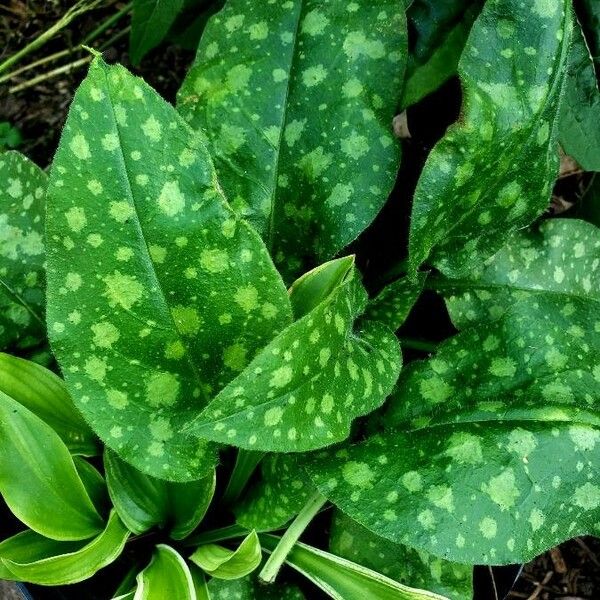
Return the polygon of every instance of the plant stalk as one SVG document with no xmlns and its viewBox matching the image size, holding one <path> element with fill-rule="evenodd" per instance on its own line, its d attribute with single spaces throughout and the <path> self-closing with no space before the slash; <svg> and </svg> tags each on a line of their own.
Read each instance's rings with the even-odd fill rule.
<svg viewBox="0 0 600 600">
<path fill-rule="evenodd" d="M 293 547 L 312 520 L 328 500 L 320 492 L 316 492 L 308 501 L 283 535 L 259 574 L 259 579 L 265 583 L 273 583 L 275 580 L 280 569 Z"/>
<path fill-rule="evenodd" d="M 410 348 L 416 350 L 424 352 L 433 353 L 437 351 L 438 344 L 435 342 L 433 342 L 411 338 L 404 337 L 400 337 L 399 341 L 402 347 Z"/>
<path fill-rule="evenodd" d="M 239 449 L 231 476 L 223 496 L 223 502 L 229 505 L 233 504 L 240 496 L 258 465 L 266 453 L 262 452 L 250 451 Z"/>
</svg>

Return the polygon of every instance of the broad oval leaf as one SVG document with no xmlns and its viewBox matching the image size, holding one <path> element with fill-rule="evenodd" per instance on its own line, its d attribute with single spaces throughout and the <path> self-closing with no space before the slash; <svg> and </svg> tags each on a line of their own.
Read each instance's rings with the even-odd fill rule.
<svg viewBox="0 0 600 600">
<path fill-rule="evenodd" d="M 94 507 L 77 472 L 69 451 L 57 433 L 29 410 L 0 391 L 0 492 L 10 509 L 17 518 L 39 534 L 57 540 L 77 540 L 90 538 L 103 529 L 102 519 Z"/>
<path fill-rule="evenodd" d="M 594 64 L 588 47 L 579 25 L 575 24 L 573 35 L 573 42 L 570 53 L 568 76 L 565 85 L 565 91 L 560 118 L 559 140 L 565 152 L 579 163 L 583 169 L 590 171 L 600 171 L 600 92 Z"/>
<path fill-rule="evenodd" d="M 556 118 L 559 110 L 572 30 L 572 11 L 567 1 L 522 3 L 518 0 L 493 0 L 486 3 L 474 25 L 459 63 L 458 71 L 463 84 L 463 116 L 433 149 L 421 174 L 414 197 L 409 238 L 409 264 L 413 273 L 427 258 L 445 274 L 455 277 L 463 276 L 501 246 L 509 233 L 530 223 L 548 206 L 552 186 L 558 170 Z"/>
<path fill-rule="evenodd" d="M 315 491 L 314 485 L 301 467 L 304 455 L 271 454 L 265 457 L 261 463 L 261 478 L 249 488 L 239 503 L 234 506 L 234 512 L 238 523 L 249 529 L 254 529 L 258 531 L 271 531 L 280 528 L 290 521 L 304 506 Z"/>
<path fill-rule="evenodd" d="M 32 531 L 25 531 L 0 543 L 0 559 L 3 565 L 11 574 L 11 579 L 43 585 L 63 585 L 75 583 L 88 579 L 99 570 L 113 562 L 121 553 L 130 534 L 116 513 L 112 512 L 104 530 L 91 541 L 81 542 L 60 542 L 46 538 Z"/>
<path fill-rule="evenodd" d="M 159 44 L 166 36 L 170 28 L 184 5 L 184 0 L 133 0 L 133 14 L 131 27 L 129 55 L 133 64 L 138 64 L 145 55 Z"/>
<path fill-rule="evenodd" d="M 368 321 L 355 325 L 355 318 L 365 309 L 366 295 L 356 271 L 352 270 L 338 289 L 309 313 L 289 326 L 264 348 L 243 372 L 219 393 L 190 428 L 191 433 L 210 440 L 224 442 L 247 449 L 277 452 L 297 452 L 315 449 L 343 440 L 348 436 L 352 420 L 373 411 L 382 404 L 397 378 L 401 363 L 400 349 L 395 336 L 384 325 Z"/>
<path fill-rule="evenodd" d="M 293 0 L 268 4 L 229 0 L 223 11 L 210 20 L 202 38 L 194 66 L 179 93 L 179 109 L 191 125 L 206 132 L 224 190 L 235 210 L 251 221 L 272 249 L 279 268 L 291 279 L 307 259 L 311 266 L 336 254 L 371 223 L 394 185 L 401 151 L 392 134 L 392 119 L 400 93 L 407 51 L 406 20 L 402 3 L 392 0 L 323 3 L 317 0 Z"/>
<path fill-rule="evenodd" d="M 445 597 L 425 590 L 416 589 L 401 584 L 383 575 L 363 566 L 300 542 L 297 542 L 287 556 L 286 563 L 306 577 L 325 592 L 334 600 L 347 600 L 351 598 L 377 598 L 377 600 L 449 600 Z M 260 541 L 267 550 L 273 551 L 278 541 L 276 537 L 263 534 Z"/>
<path fill-rule="evenodd" d="M 44 268 L 44 203 L 47 180 L 46 174 L 26 157 L 14 150 L 0 154 L 0 345 L 0 349 L 5 349 L 13 345 L 28 347 L 38 344 L 45 339 L 44 310 L 45 297 L 44 292 L 45 279 Z"/>
<path fill-rule="evenodd" d="M 180 483 L 159 480 L 143 473 L 123 461 L 113 452 L 105 450 L 104 463 L 110 496 L 114 505 L 122 520 L 133 533 L 141 534 L 154 527 L 169 528 L 172 539 L 182 539 L 194 530 L 203 517 L 213 497 L 215 486 L 215 476 L 214 472 L 199 481 Z"/>
<path fill-rule="evenodd" d="M 98 440 L 75 407 L 63 381 L 49 370 L 33 362 L 5 354 L 0 352 L 0 390 L 31 411 L 55 430 L 72 453 L 90 456 L 98 453 Z"/>
<path fill-rule="evenodd" d="M 285 288 L 259 236 L 234 214 L 222 198 L 209 157 L 200 137 L 191 131 L 172 108 L 149 87 L 120 66 L 109 67 L 96 58 L 75 97 L 52 168 L 48 205 L 48 317 L 50 335 L 55 353 L 77 405 L 103 441 L 120 456 L 147 474 L 176 481 L 191 481 L 206 475 L 214 467 L 214 452 L 203 442 L 182 433 L 182 428 L 202 409 L 208 398 L 244 368 L 256 352 L 292 319 Z M 86 119 L 89 114 L 96 126 L 90 128 Z"/>
<path fill-rule="evenodd" d="M 367 567 L 405 585 L 421 588 L 447 596 L 453 600 L 473 600 L 473 567 L 469 565 L 454 563 L 421 551 L 417 551 L 407 546 L 393 543 L 388 539 L 382 538 L 362 526 L 336 508 L 333 518 L 330 539 L 330 550 L 333 554 Z"/>
<path fill-rule="evenodd" d="M 476 564 L 502 564 L 525 561 L 568 538 L 597 531 L 600 488 L 597 484 L 600 452 L 600 418 L 594 405 L 600 393 L 600 323 L 596 303 L 543 296 L 518 301 L 502 318 L 467 330 L 443 343 L 434 359 L 412 363 L 403 373 L 384 419 L 386 433 L 309 465 L 309 473 L 321 491 L 351 517 L 379 535 L 454 561 Z M 384 510 L 372 510 L 384 500 Z"/>
<path fill-rule="evenodd" d="M 452 321 L 457 328 L 461 329 L 476 322 L 496 319 L 502 316 L 515 302 L 525 298 L 543 297 L 561 299 L 566 305 L 573 298 L 600 303 L 600 230 L 593 225 L 576 219 L 549 219 L 526 230 L 514 233 L 499 252 L 463 279 L 430 278 L 427 284 L 444 296 Z"/>
<path fill-rule="evenodd" d="M 190 570 L 185 561 L 175 549 L 163 544 L 157 545 L 150 563 L 137 577 L 137 586 L 133 600 L 163 600 L 167 599 L 188 600 L 196 600 L 196 595 L 194 583 Z"/>
<path fill-rule="evenodd" d="M 234 551 L 216 544 L 208 544 L 198 547 L 188 559 L 209 575 L 215 578 L 228 580 L 242 578 L 254 571 L 260 564 L 262 556 L 260 543 L 256 531 L 251 531 Z"/>
</svg>

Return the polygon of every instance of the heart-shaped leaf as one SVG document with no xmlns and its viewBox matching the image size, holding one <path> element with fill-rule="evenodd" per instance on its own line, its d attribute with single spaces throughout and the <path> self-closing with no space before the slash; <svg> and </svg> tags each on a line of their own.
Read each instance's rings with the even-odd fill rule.
<svg viewBox="0 0 600 600">
<path fill-rule="evenodd" d="M 422 551 L 418 551 L 403 545 L 393 543 L 376 535 L 336 509 L 332 522 L 330 541 L 330 551 L 336 555 L 364 566 L 382 574 L 402 584 L 429 590 L 447 596 L 453 600 L 473 600 L 473 566 L 446 561 Z"/>
<path fill-rule="evenodd" d="M 121 554 L 130 533 L 120 520 L 116 512 L 112 512 L 104 530 L 91 541 L 81 542 L 61 542 L 49 539 L 29 530 L 16 535 L 0 543 L 0 559 L 3 566 L 9 573 L 3 572 L 3 577 L 9 574 L 8 579 L 52 586 L 71 584 L 90 578 L 99 570 L 113 562 Z"/>
<path fill-rule="evenodd" d="M 600 452 L 600 422 L 594 403 L 600 392 L 600 323 L 596 302 L 540 296 L 519 301 L 502 318 L 467 330 L 441 345 L 435 358 L 411 364 L 402 375 L 383 422 L 389 429 L 378 437 L 345 449 L 330 458 L 316 460 L 308 471 L 320 490 L 354 519 L 379 535 L 457 562 L 495 564 L 525 561 L 571 536 L 596 532 L 600 493 L 597 468 Z"/>
<path fill-rule="evenodd" d="M 392 119 L 400 93 L 407 51 L 406 20 L 402 3 L 392 0 L 323 3 L 317 0 L 293 0 L 268 4 L 229 0 L 222 12 L 211 19 L 202 38 L 194 66 L 179 93 L 179 109 L 192 126 L 206 132 L 224 190 L 235 210 L 250 220 L 273 250 L 276 262 L 289 279 L 298 272 L 304 262 L 314 263 L 330 258 L 360 234 L 383 205 L 395 181 L 401 149 L 392 137 Z"/>
<path fill-rule="evenodd" d="M 175 549 L 163 544 L 157 545 L 150 563 L 137 577 L 137 586 L 134 596 L 134 600 L 163 600 L 170 598 L 181 600 L 196 600 L 195 585 L 190 570 L 185 561 Z"/>
<path fill-rule="evenodd" d="M 72 453 L 90 456 L 98 453 L 98 440 L 75 407 L 63 381 L 49 370 L 33 362 L 5 354 L 0 352 L 0 390 L 31 411 L 56 431 Z"/>
<path fill-rule="evenodd" d="M 164 481 L 146 475 L 120 459 L 113 452 L 106 450 L 104 457 L 104 463 L 110 496 L 117 511 L 129 530 L 136 534 L 141 534 L 154 527 L 170 527 L 170 536 L 174 539 L 183 539 L 196 528 L 204 516 L 213 497 L 215 486 L 215 474 L 213 473 L 198 481 L 182 483 Z"/>
<path fill-rule="evenodd" d="M 29 410 L 0 391 L 0 492 L 13 514 L 32 529 L 42 535 L 57 540 L 78 540 L 90 538 L 103 529 L 102 519 L 94 507 L 77 472 L 69 451 L 57 433 Z"/>
<path fill-rule="evenodd" d="M 379 323 L 366 321 L 355 328 L 355 319 L 365 308 L 366 294 L 353 268 L 335 291 L 310 312 L 290 325 L 265 347 L 242 373 L 220 392 L 190 428 L 191 433 L 210 440 L 224 442 L 248 449 L 277 452 L 306 451 L 329 445 L 347 438 L 353 418 L 373 412 L 382 404 L 398 376 L 401 362 L 400 350 L 396 339 L 389 329 Z"/>
<path fill-rule="evenodd" d="M 509 233 L 530 223 L 547 207 L 558 166 L 556 123 L 569 53 L 572 28 L 572 12 L 568 1 L 522 3 L 518 0 L 494 0 L 486 3 L 474 25 L 459 63 L 458 71 L 463 84 L 463 115 L 432 151 L 420 177 L 414 197 L 409 240 L 409 259 L 411 271 L 415 271 L 427 258 L 445 274 L 455 277 L 463 276 L 502 246 Z"/>
<path fill-rule="evenodd" d="M 148 86 L 121 67 L 109 67 L 96 58 L 75 97 L 52 168 L 48 205 L 48 320 L 53 348 L 78 407 L 105 443 L 127 461 L 149 475 L 177 481 L 197 480 L 211 471 L 215 458 L 205 443 L 181 432 L 217 390 L 244 368 L 260 348 L 292 319 L 285 288 L 259 236 L 233 213 L 223 199 L 209 157 L 200 137 L 191 131 L 172 108 Z M 87 124 L 88 115 L 96 124 L 92 130 Z"/>
<path fill-rule="evenodd" d="M 216 544 L 208 544 L 201 546 L 194 551 L 189 560 L 198 566 L 211 577 L 228 580 L 242 578 L 254 571 L 260 564 L 262 556 L 260 543 L 256 532 L 252 531 L 240 544 L 234 551 Z"/>
<path fill-rule="evenodd" d="M 14 150 L 0 155 L 0 321 L 0 350 L 16 344 L 22 348 L 38 344 L 45 339 L 44 312 L 44 287 L 45 283 L 44 264 L 44 227 L 45 193 L 47 182 L 47 175 L 27 158 Z"/>
</svg>

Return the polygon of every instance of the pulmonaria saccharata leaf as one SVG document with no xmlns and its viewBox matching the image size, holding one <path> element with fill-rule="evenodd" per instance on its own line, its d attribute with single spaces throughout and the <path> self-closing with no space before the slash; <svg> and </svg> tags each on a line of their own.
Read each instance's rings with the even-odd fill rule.
<svg viewBox="0 0 600 600">
<path fill-rule="evenodd" d="M 348 436 L 352 420 L 373 411 L 382 404 L 397 378 L 401 363 L 401 354 L 397 340 L 391 331 L 380 323 L 366 320 L 355 323 L 356 319 L 365 310 L 366 294 L 354 267 L 335 291 L 311 311 L 285 329 L 257 355 L 244 371 L 221 391 L 189 428 L 189 433 L 210 440 L 222 442 L 248 449 L 277 452 L 299 452 L 323 447 L 344 439 Z"/>
<path fill-rule="evenodd" d="M 574 297 L 568 301 L 549 295 L 520 300 L 500 319 L 469 329 L 442 344 L 435 358 L 412 364 L 403 372 L 384 418 L 388 431 L 327 458 L 319 458 L 308 469 L 319 489 L 355 520 L 382 536 L 457 562 L 495 564 L 525 561 L 570 537 L 598 532 L 600 429 L 596 398 L 600 395 L 600 322 L 596 303 Z"/>
<path fill-rule="evenodd" d="M 18 152 L 10 151 L 0 155 L 0 351 L 16 344 L 23 348 L 38 344 L 45 339 L 44 312 L 45 295 L 44 250 L 44 217 L 47 176 L 40 168 Z"/>
<path fill-rule="evenodd" d="M 362 526 L 336 508 L 332 521 L 329 550 L 334 554 L 369 568 L 405 585 L 429 590 L 447 596 L 453 600 L 473 600 L 473 566 L 448 561 L 423 551 L 417 551 L 404 545 L 396 544 L 378 536 Z"/>
<path fill-rule="evenodd" d="M 530 223 L 548 206 L 551 189 L 558 171 L 557 118 L 568 59 L 572 28 L 572 14 L 569 1 L 521 2 L 517 0 L 489 0 L 476 20 L 459 63 L 458 72 L 463 84 L 463 109 L 460 121 L 452 126 L 431 152 L 418 182 L 413 204 L 409 242 L 410 267 L 413 273 L 427 259 L 448 276 L 457 277 L 464 275 L 497 250 L 511 232 Z"/>
<path fill-rule="evenodd" d="M 566 306 L 573 297 L 600 304 L 600 229 L 584 221 L 573 219 L 550 219 L 513 234 L 500 251 L 463 279 L 430 278 L 429 284 L 444 296 L 451 319 L 455 326 L 460 329 L 476 322 L 498 319 L 516 302 L 525 298 L 545 297 L 561 299 Z"/>
<path fill-rule="evenodd" d="M 233 208 L 255 226 L 272 250 L 278 267 L 291 280 L 307 261 L 309 267 L 331 257 L 359 235 L 381 209 L 394 183 L 401 151 L 392 134 L 392 120 L 400 94 L 407 52 L 406 20 L 402 3 L 392 0 L 323 3 L 318 0 L 249 3 L 244 0 L 229 0 L 223 11 L 211 19 L 201 41 L 195 63 L 179 93 L 179 110 L 192 126 L 206 132 L 222 186 Z"/>
<path fill-rule="evenodd" d="M 199 136 L 147 85 L 120 66 L 109 67 L 96 58 L 75 97 L 52 168 L 47 215 L 48 261 L 48 323 L 53 349 L 77 406 L 104 442 L 122 458 L 152 476 L 185 482 L 206 476 L 214 464 L 214 455 L 201 440 L 183 434 L 181 429 L 198 414 L 209 398 L 245 367 L 259 349 L 292 319 L 286 291 L 259 236 L 228 207 L 220 192 L 210 158 Z"/>
</svg>

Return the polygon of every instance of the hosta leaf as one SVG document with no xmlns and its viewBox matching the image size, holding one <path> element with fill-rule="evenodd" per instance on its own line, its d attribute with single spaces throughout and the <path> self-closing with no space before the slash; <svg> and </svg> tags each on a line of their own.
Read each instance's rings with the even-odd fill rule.
<svg viewBox="0 0 600 600">
<path fill-rule="evenodd" d="M 298 541 L 286 557 L 286 563 L 309 579 L 324 591 L 334 600 L 347 600 L 351 598 L 375 598 L 379 600 L 449 600 L 444 597 L 434 593 L 405 586 L 363 566 L 299 542 Z M 278 538 L 271 536 L 265 535 L 260 537 L 264 547 L 271 552 L 276 546 Z"/>
<path fill-rule="evenodd" d="M 157 545 L 150 563 L 137 577 L 137 586 L 133 600 L 163 600 L 170 598 L 181 600 L 196 600 L 196 596 L 194 584 L 190 570 L 185 561 L 175 549 L 163 544 Z"/>
<path fill-rule="evenodd" d="M 0 543 L 0 559 L 3 565 L 12 574 L 11 579 L 44 585 L 61 585 L 75 583 L 89 578 L 99 570 L 113 562 L 121 553 L 130 534 L 114 511 L 110 516 L 104 530 L 93 540 L 85 542 L 59 542 L 45 538 L 32 531 L 26 531 Z"/>
<path fill-rule="evenodd" d="M 409 240 L 410 267 L 413 272 L 427 259 L 449 276 L 458 277 L 468 272 L 500 247 L 510 232 L 528 224 L 548 206 L 551 187 L 558 170 L 555 125 L 567 61 L 572 28 L 571 4 L 564 1 L 523 3 L 517 0 L 493 0 L 487 3 L 474 25 L 459 63 L 458 71 L 463 84 L 463 115 L 431 152 L 415 191 Z"/>
<path fill-rule="evenodd" d="M 305 597 L 297 587 L 288 585 L 282 585 L 277 583 L 266 586 L 258 581 L 252 576 L 233 580 L 211 579 L 208 584 L 209 596 L 208 600 L 227 600 L 231 599 L 240 600 L 305 600 Z"/>
<path fill-rule="evenodd" d="M 98 513 L 102 515 L 107 514 L 112 507 L 109 496 L 106 482 L 104 478 L 95 467 L 82 457 L 78 456 L 73 456 L 74 465 L 87 493 Z"/>
<path fill-rule="evenodd" d="M 177 481 L 197 479 L 209 473 L 215 459 L 205 443 L 180 432 L 212 395 L 245 367 L 256 351 L 291 320 L 291 311 L 284 286 L 257 234 L 230 210 L 220 194 L 208 154 L 201 141 L 151 88 L 119 66 L 109 67 L 96 58 L 75 97 L 53 165 L 48 202 L 48 320 L 53 348 L 78 407 L 104 442 L 125 460 L 148 474 Z M 90 129 L 87 118 L 96 124 Z"/>
<path fill-rule="evenodd" d="M 73 460 L 66 446 L 56 432 L 26 408 L 0 391 L 0 492 L 10 509 L 16 517 L 35 531 L 47 537 L 58 540 L 80 540 L 93 536 L 103 529 L 102 520 L 93 505 L 74 466 Z"/>
<path fill-rule="evenodd" d="M 383 403 L 397 377 L 402 360 L 396 337 L 382 324 L 367 321 L 355 330 L 354 319 L 365 308 L 366 294 L 357 278 L 357 272 L 352 270 L 341 285 L 324 301 L 306 315 L 288 327 L 263 349 L 244 371 L 218 394 L 191 427 L 191 433 L 210 440 L 221 441 L 248 449 L 278 452 L 305 451 L 325 446 L 347 438 L 353 418 L 372 412 Z"/>
<path fill-rule="evenodd" d="M 214 493 L 215 477 L 213 473 L 198 481 L 182 483 L 164 481 L 146 475 L 120 459 L 113 452 L 106 450 L 104 457 L 104 462 L 109 492 L 114 505 L 122 520 L 133 533 L 140 534 L 154 527 L 170 527 L 170 536 L 174 539 L 181 539 L 187 536 L 200 522 L 206 511 Z"/>
<path fill-rule="evenodd" d="M 260 543 L 256 532 L 252 531 L 240 544 L 234 551 L 216 544 L 208 544 L 200 546 L 188 559 L 201 568 L 209 575 L 215 578 L 228 580 L 242 578 L 254 571 L 260 564 L 262 556 Z"/>
<path fill-rule="evenodd" d="M 582 168 L 589 171 L 600 171 L 600 92 L 593 61 L 580 27 L 576 24 L 574 28 L 569 64 L 569 72 L 565 87 L 565 94 L 560 115 L 559 140 L 565 152 L 577 161 Z"/>
<path fill-rule="evenodd" d="M 98 440 L 75 407 L 63 381 L 49 370 L 33 362 L 5 354 L 0 352 L 0 390 L 31 411 L 56 431 L 72 453 L 90 456 L 98 453 Z"/>
<path fill-rule="evenodd" d="M 409 50 L 406 79 L 402 99 L 402 107 L 413 105 L 428 94 L 434 91 L 456 72 L 459 59 L 474 21 L 481 9 L 482 1 L 470 2 L 466 0 L 453 0 L 449 2 L 437 2 L 433 0 L 414 0 L 408 9 L 407 16 L 409 26 L 415 33 L 414 41 Z"/>
<path fill-rule="evenodd" d="M 319 489 L 355 520 L 382 536 L 458 562 L 499 564 L 525 561 L 567 538 L 596 531 L 600 501 L 597 466 L 600 449 L 600 421 L 594 404 L 600 392 L 598 357 L 600 353 L 600 324 L 596 302 L 540 296 L 518 302 L 502 318 L 467 330 L 441 345 L 435 358 L 411 364 L 401 376 L 384 420 L 389 430 L 382 436 L 339 452 L 337 456 L 316 461 L 308 470 Z"/>
<path fill-rule="evenodd" d="M 572 219 L 551 219 L 534 226 L 530 229 L 514 233 L 499 252 L 463 279 L 433 279 L 428 284 L 444 295 L 453 324 L 461 329 L 475 322 L 499 318 L 517 301 L 524 298 L 546 297 L 560 299 L 566 305 L 573 297 L 600 303 L 600 229 L 583 221 Z"/>
<path fill-rule="evenodd" d="M 272 249 L 278 266 L 289 276 L 295 275 L 306 259 L 312 264 L 331 257 L 351 241 L 373 220 L 394 184 L 401 150 L 392 135 L 391 123 L 400 93 L 406 57 L 406 22 L 402 3 L 390 0 L 324 3 L 316 0 L 293 0 L 268 4 L 229 0 L 223 11 L 210 20 L 199 47 L 195 65 L 179 93 L 179 109 L 192 126 L 206 131 L 223 188 L 234 208 L 252 222 Z"/>
<path fill-rule="evenodd" d="M 22 347 L 34 346 L 45 339 L 44 312 L 44 209 L 44 199 L 47 182 L 47 175 L 33 163 L 18 152 L 11 151 L 0 154 L 0 350 L 16 344 Z"/>
<path fill-rule="evenodd" d="M 243 498 L 234 508 L 237 522 L 245 527 L 259 531 L 267 531 L 277 529 L 283 526 L 301 510 L 315 490 L 314 486 L 301 467 L 302 455 L 290 455 L 274 454 L 266 457 L 261 463 L 261 471 L 262 477 L 245 493 Z"/>
<path fill-rule="evenodd" d="M 400 583 L 432 591 L 447 596 L 453 600 L 473 600 L 473 566 L 447 561 L 422 551 L 418 551 L 403 545 L 393 543 L 374 534 L 340 511 L 335 510 L 330 539 L 330 551 L 334 554 L 347 559 L 381 573 Z"/>
<path fill-rule="evenodd" d="M 165 38 L 170 28 L 184 4 L 184 0 L 133 0 L 133 14 L 131 27 L 129 55 L 133 64 L 138 64 L 142 58 Z"/>
<path fill-rule="evenodd" d="M 365 318 L 381 322 L 388 326 L 391 330 L 396 331 L 403 324 L 424 288 L 427 273 L 417 273 L 415 280 L 404 277 L 388 285 L 381 290 L 377 296 L 370 301 L 365 312 Z"/>
</svg>

